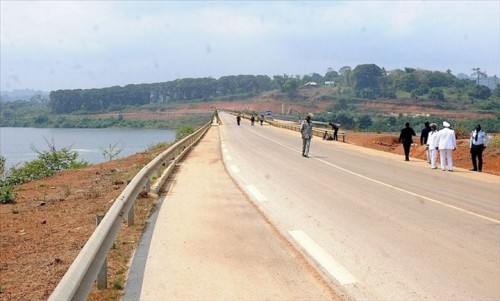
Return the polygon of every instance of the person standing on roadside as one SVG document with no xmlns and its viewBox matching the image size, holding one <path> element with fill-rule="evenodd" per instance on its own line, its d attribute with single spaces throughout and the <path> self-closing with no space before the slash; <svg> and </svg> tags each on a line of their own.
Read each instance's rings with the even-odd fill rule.
<svg viewBox="0 0 500 301">
<path fill-rule="evenodd" d="M 437 168 L 436 160 L 437 162 L 437 152 L 438 154 L 437 146 L 438 148 L 437 139 L 438 130 L 437 132 L 437 126 L 435 123 L 431 123 L 430 126 L 430 131 L 428 134 L 427 144 L 428 152 L 431 166 L 432 170 Z"/>
<path fill-rule="evenodd" d="M 302 121 L 300 127 L 300 133 L 301 131 L 303 145 L 302 150 L 302 156 L 305 157 L 309 157 L 308 155 L 310 147 L 310 145 L 312 137 L 312 126 L 311 117 L 308 115 L 305 120 Z"/>
<path fill-rule="evenodd" d="M 250 119 L 252 127 L 253 125 L 254 127 L 255 118 L 256 117 L 252 114 Z"/>
<path fill-rule="evenodd" d="M 427 162 L 430 163 L 431 163 L 430 156 L 430 151 L 427 145 L 427 141 L 428 139 L 429 133 L 431 130 L 428 120 L 424 123 L 424 127 L 421 131 L 420 138 L 420 145 L 424 145 L 426 146 Z"/>
<path fill-rule="evenodd" d="M 456 151 L 456 136 L 455 131 L 450 128 L 451 126 L 447 121 L 443 121 L 444 128 L 439 131 L 437 137 L 437 149 L 439 149 L 441 167 L 442 171 L 445 171 L 446 164 L 448 167 L 448 169 L 451 173 L 453 170 L 453 165 L 452 154 L 455 149 Z"/>
<path fill-rule="evenodd" d="M 404 127 L 401 131 L 399 138 L 399 142 L 403 144 L 404 151 L 405 157 L 405 161 L 409 161 L 410 148 L 413 143 L 412 137 L 416 135 L 415 131 L 410 127 L 410 123 L 406 122 Z"/>
<path fill-rule="evenodd" d="M 241 118 L 241 114 L 238 114 L 236 118 L 237 122 L 237 125 L 240 126 Z"/>
<path fill-rule="evenodd" d="M 490 142 L 490 137 L 481 129 L 481 125 L 477 124 L 474 131 L 471 133 L 470 140 L 470 151 L 473 168 L 472 167 L 471 171 L 475 171 L 482 172 L 482 168 L 483 162 L 482 156 L 483 150 L 487 147 Z"/>
<path fill-rule="evenodd" d="M 333 140 L 338 141 L 338 133 L 340 125 L 340 124 L 335 123 L 331 122 L 328 124 L 332 126 L 332 130 L 334 131 L 333 134 Z"/>
</svg>

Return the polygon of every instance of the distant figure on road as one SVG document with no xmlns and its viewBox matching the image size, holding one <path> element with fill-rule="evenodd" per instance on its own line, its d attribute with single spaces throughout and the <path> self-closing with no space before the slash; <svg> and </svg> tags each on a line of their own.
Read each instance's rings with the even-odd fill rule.
<svg viewBox="0 0 500 301">
<path fill-rule="evenodd" d="M 405 161 L 409 161 L 410 148 L 413 143 L 412 137 L 416 135 L 415 131 L 410 127 L 410 123 L 406 122 L 404 127 L 401 131 L 399 138 L 399 142 L 403 144 L 404 151 L 405 157 Z"/>
<path fill-rule="evenodd" d="M 260 115 L 259 119 L 261 127 L 263 125 L 264 117 L 264 115 Z"/>
<path fill-rule="evenodd" d="M 477 124 L 474 131 L 471 133 L 470 140 L 470 151 L 473 168 L 472 167 L 471 171 L 475 171 L 482 172 L 482 168 L 483 162 L 482 156 L 483 150 L 487 147 L 490 142 L 490 137 L 481 129 L 481 125 Z"/>
<path fill-rule="evenodd" d="M 438 149 L 437 151 L 438 146 L 437 141 L 437 134 L 438 136 L 437 126 L 435 123 L 431 123 L 430 126 L 430 131 L 428 134 L 427 144 L 428 152 L 431 166 L 432 170 L 437 168 L 436 160 L 437 162 L 437 157 Z"/>
<path fill-rule="evenodd" d="M 256 117 L 252 114 L 250 119 L 252 127 L 253 125 L 254 127 L 255 118 Z"/>
<path fill-rule="evenodd" d="M 303 144 L 302 151 L 302 156 L 304 157 L 308 157 L 309 150 L 312 137 L 312 126 L 311 117 L 306 115 L 306 119 L 301 122 L 300 129 L 302 137 Z"/>
<path fill-rule="evenodd" d="M 446 164 L 448 167 L 448 169 L 451 173 L 453 170 L 453 165 L 452 154 L 455 149 L 456 151 L 456 135 L 454 131 L 450 128 L 451 126 L 447 121 L 443 121 L 444 128 L 439 131 L 437 137 L 437 143 L 440 155 L 440 159 L 441 167 L 442 171 L 445 171 Z"/>
<path fill-rule="evenodd" d="M 241 115 L 239 113 L 236 118 L 237 122 L 237 125 L 240 126 L 241 119 Z"/>
<path fill-rule="evenodd" d="M 340 124 L 338 124 L 330 122 L 329 125 L 332 126 L 332 130 L 334 131 L 333 136 L 333 140 L 338 141 L 338 132 Z"/>
<path fill-rule="evenodd" d="M 427 162 L 430 163 L 430 156 L 429 149 L 427 145 L 427 141 L 428 139 L 429 133 L 431 130 L 428 120 L 424 123 L 424 127 L 421 131 L 420 138 L 420 145 L 424 145 L 426 146 Z"/>
</svg>

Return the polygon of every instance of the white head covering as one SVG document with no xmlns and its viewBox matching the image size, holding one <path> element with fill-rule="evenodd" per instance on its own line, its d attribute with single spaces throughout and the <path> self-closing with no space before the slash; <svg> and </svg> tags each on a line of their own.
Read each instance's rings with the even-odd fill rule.
<svg viewBox="0 0 500 301">
<path fill-rule="evenodd" d="M 451 126 L 450 123 L 446 122 L 448 121 L 443 121 L 443 126 L 446 127 L 450 127 Z"/>
</svg>

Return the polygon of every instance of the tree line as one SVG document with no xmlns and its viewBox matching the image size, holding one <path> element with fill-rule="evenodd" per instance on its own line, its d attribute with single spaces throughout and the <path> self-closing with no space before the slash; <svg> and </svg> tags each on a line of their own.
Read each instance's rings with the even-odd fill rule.
<svg viewBox="0 0 500 301">
<path fill-rule="evenodd" d="M 452 74 L 450 70 L 444 72 L 407 68 L 388 71 L 374 64 L 362 64 L 353 68 L 345 66 L 336 71 L 330 67 L 324 75 L 317 73 L 302 76 L 276 75 L 272 78 L 266 75 L 251 75 L 223 76 L 218 79 L 210 78 L 185 78 L 166 82 L 147 84 L 131 84 L 123 87 L 117 86 L 98 89 L 85 89 L 59 90 L 50 92 L 48 105 L 51 112 L 57 114 L 80 112 L 116 111 L 128 106 L 136 106 L 174 102 L 197 101 L 210 101 L 218 98 L 243 97 L 251 97 L 263 92 L 276 89 L 292 97 L 296 96 L 299 89 L 308 83 L 314 82 L 318 86 L 330 85 L 352 91 L 356 97 L 368 99 L 382 98 L 397 98 L 398 91 L 402 91 L 415 98 L 425 96 L 429 99 L 437 101 L 444 101 L 446 93 L 455 95 L 457 100 L 483 100 L 493 97 L 500 97 L 500 91 L 498 83 L 493 93 L 487 86 L 479 85 L 479 76 L 485 76 L 484 72 L 474 69 L 478 79 L 477 83 L 470 79 L 460 79 Z"/>
<path fill-rule="evenodd" d="M 166 82 L 149 84 L 127 85 L 123 87 L 117 86 L 99 89 L 91 89 L 59 90 L 50 92 L 49 97 L 50 98 L 49 105 L 50 111 L 57 114 L 64 113 L 71 113 L 76 111 L 95 112 L 106 110 L 110 111 L 128 106 L 138 106 L 147 104 L 164 103 L 179 101 L 191 101 L 196 100 L 207 101 L 219 97 L 240 95 L 241 96 L 252 96 L 271 89 L 272 85 L 272 81 L 270 77 L 261 75 L 240 75 L 236 76 L 225 76 L 218 79 L 210 78 L 187 78 Z"/>
</svg>

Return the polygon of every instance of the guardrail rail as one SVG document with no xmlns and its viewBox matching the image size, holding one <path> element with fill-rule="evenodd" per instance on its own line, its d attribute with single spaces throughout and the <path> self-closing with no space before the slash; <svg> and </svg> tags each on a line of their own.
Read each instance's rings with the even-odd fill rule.
<svg viewBox="0 0 500 301">
<path fill-rule="evenodd" d="M 155 176 L 161 173 L 161 168 L 166 167 L 161 176 L 156 182 L 153 188 L 157 193 L 160 188 L 177 163 L 190 149 L 194 145 L 199 141 L 212 125 L 212 120 L 195 132 L 174 144 L 142 168 L 126 187 L 108 211 L 67 271 L 49 298 L 48 301 L 75 300 L 86 300 L 90 292 L 99 272 L 105 263 L 109 251 L 124 219 L 133 220 L 133 206 L 136 199 L 140 192 L 145 188 L 149 190 L 150 184 L 150 180 Z M 213 118 L 215 122 L 219 121 L 216 113 Z"/>
</svg>

